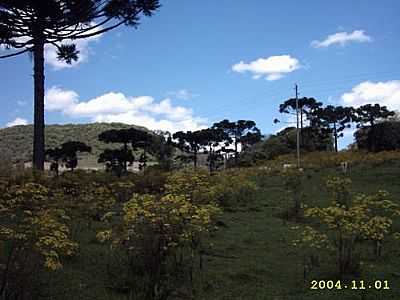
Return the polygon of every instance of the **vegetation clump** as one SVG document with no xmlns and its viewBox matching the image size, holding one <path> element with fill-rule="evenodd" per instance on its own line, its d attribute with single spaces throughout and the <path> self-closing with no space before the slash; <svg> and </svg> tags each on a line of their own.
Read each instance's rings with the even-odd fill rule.
<svg viewBox="0 0 400 300">
<path fill-rule="evenodd" d="M 383 190 L 371 195 L 362 194 L 352 195 L 349 190 L 351 182 L 349 179 L 333 178 L 326 182 L 332 191 L 332 201 L 330 206 L 321 208 L 319 207 L 305 208 L 304 213 L 305 218 L 317 221 L 311 225 L 306 227 L 301 234 L 301 239 L 295 240 L 293 244 L 307 246 L 315 256 L 317 254 L 311 250 L 323 251 L 323 250 L 331 252 L 336 259 L 337 271 L 340 276 L 355 274 L 356 275 L 361 272 L 361 263 L 363 259 L 360 249 L 360 245 L 366 242 L 370 241 L 374 247 L 374 252 L 377 258 L 381 255 L 384 240 L 390 235 L 396 233 L 391 231 L 393 220 L 400 216 L 400 206 L 389 199 L 389 194 Z"/>
</svg>

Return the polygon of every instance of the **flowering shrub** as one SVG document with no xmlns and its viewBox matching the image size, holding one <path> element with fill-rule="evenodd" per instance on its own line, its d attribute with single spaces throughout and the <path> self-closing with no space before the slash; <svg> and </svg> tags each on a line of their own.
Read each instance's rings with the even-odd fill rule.
<svg viewBox="0 0 400 300">
<path fill-rule="evenodd" d="M 193 203 L 200 204 L 204 204 L 212 202 L 215 202 L 215 191 L 211 182 L 211 176 L 205 170 L 199 170 L 185 169 L 173 173 L 168 177 L 165 186 L 165 193 L 167 194 L 184 196 L 187 200 Z"/>
<path fill-rule="evenodd" d="M 386 236 L 390 234 L 391 226 L 393 222 L 392 218 L 400 216 L 400 209 L 399 205 L 389 200 L 387 192 L 381 191 L 373 195 L 368 195 L 360 194 L 350 198 L 349 193 L 349 184 L 352 182 L 348 179 L 334 178 L 328 181 L 328 186 L 334 192 L 331 206 L 323 208 L 306 208 L 303 215 L 307 218 L 312 218 L 318 221 L 319 226 L 307 227 L 302 233 L 300 239 L 294 241 L 295 246 L 300 245 L 312 248 L 325 249 L 330 251 L 334 250 L 337 256 L 337 264 L 341 275 L 358 272 L 360 265 L 360 255 L 358 247 L 361 242 L 366 241 L 373 241 L 375 246 L 375 253 L 379 255 L 382 244 Z M 344 204 L 343 197 L 346 193 L 346 201 Z"/>
<path fill-rule="evenodd" d="M 303 173 L 297 169 L 293 168 L 289 168 L 284 170 L 283 170 L 282 174 L 284 183 L 284 186 L 286 194 L 285 195 L 288 201 L 293 203 L 292 207 L 288 207 L 286 216 L 287 215 L 288 220 L 293 211 L 294 216 L 296 219 L 299 217 L 301 206 L 301 199 L 303 195 L 302 181 Z"/>
<path fill-rule="evenodd" d="M 27 183 L 23 185 L 12 185 L 5 188 L 0 198 L 0 244 L 6 251 L 1 254 L 0 258 L 4 263 L 0 294 L 6 298 L 11 295 L 30 298 L 32 297 L 29 283 L 36 270 L 45 268 L 51 271 L 59 270 L 62 266 L 61 259 L 64 256 L 72 256 L 77 249 L 77 244 L 69 239 L 69 230 L 65 223 L 68 218 L 63 209 L 57 209 L 55 201 L 49 197 L 49 192 L 47 188 L 39 184 L 33 183 Z M 25 294 L 18 295 L 19 286 L 28 282 L 28 286 L 20 292 Z"/>
<path fill-rule="evenodd" d="M 122 196 L 118 193 L 126 192 L 116 183 L 112 183 L 108 184 L 94 181 L 90 182 L 82 181 L 76 181 L 75 177 L 64 176 L 66 177 L 59 177 L 52 187 L 52 193 L 58 200 L 58 207 L 63 207 L 74 220 L 71 224 L 74 234 L 76 234 L 83 229 L 82 225 L 90 228 L 94 220 L 100 221 L 104 215 L 114 207 L 117 201 L 117 197 Z"/>
<path fill-rule="evenodd" d="M 135 184 L 129 181 L 118 181 L 120 182 L 116 182 L 109 184 L 109 189 L 110 187 L 111 191 L 116 198 L 118 202 L 125 202 L 129 200 L 132 196 L 134 192 L 135 186 Z"/>
<path fill-rule="evenodd" d="M 214 196 L 218 204 L 224 207 L 232 209 L 241 205 L 245 205 L 251 202 L 253 196 L 258 189 L 258 187 L 255 182 L 252 181 L 250 176 L 246 173 L 241 170 L 233 170 L 229 171 L 222 172 L 212 178 L 215 180 L 213 182 Z"/>
<path fill-rule="evenodd" d="M 159 299 L 164 297 L 170 292 L 171 286 L 167 284 L 168 280 L 179 275 L 186 274 L 185 266 L 193 266 L 194 257 L 199 254 L 203 236 L 214 229 L 214 219 L 220 210 L 213 204 L 194 204 L 184 195 L 175 195 L 169 194 L 159 197 L 152 195 L 142 195 L 136 194 L 132 199 L 123 205 L 123 222 L 112 229 L 102 231 L 97 234 L 98 240 L 102 242 L 110 240 L 114 249 L 124 249 L 128 255 L 135 276 L 141 277 L 131 280 L 131 290 L 140 290 L 139 283 L 145 281 L 145 289 L 137 296 L 149 299 Z M 193 276 L 193 269 L 189 269 L 189 277 Z M 185 253 L 189 253 L 186 257 L 186 263 L 183 264 Z M 178 259 L 178 252 L 181 257 Z"/>
</svg>

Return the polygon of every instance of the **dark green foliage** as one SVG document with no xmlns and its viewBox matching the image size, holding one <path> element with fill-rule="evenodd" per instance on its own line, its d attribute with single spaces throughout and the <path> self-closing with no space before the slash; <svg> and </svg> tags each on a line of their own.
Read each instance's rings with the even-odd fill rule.
<svg viewBox="0 0 400 300">
<path fill-rule="evenodd" d="M 142 151 L 138 157 L 139 169 L 145 171 L 148 161 L 149 155 L 158 155 L 161 159 L 165 159 L 164 155 L 168 155 L 166 148 L 167 140 L 166 142 L 163 136 L 137 129 L 132 127 L 133 128 L 114 129 L 103 132 L 99 135 L 99 140 L 106 143 L 121 144 L 123 145 L 121 149 L 106 149 L 100 154 L 99 163 L 106 163 L 107 169 L 112 170 L 120 174 L 120 167 L 125 173 L 127 170 L 127 163 L 133 163 L 134 160 L 133 151 Z M 160 155 L 160 151 L 164 151 L 164 153 Z"/>
<path fill-rule="evenodd" d="M 332 134 L 327 130 L 323 128 L 306 127 L 301 130 L 301 147 L 302 151 L 308 152 L 321 151 L 332 151 L 334 146 L 333 143 Z"/>
<path fill-rule="evenodd" d="M 379 151 L 396 149 L 397 142 L 395 130 L 396 125 L 391 126 L 389 123 L 385 125 L 380 125 L 379 129 L 377 129 L 377 124 L 379 121 L 388 120 L 395 116 L 395 112 L 388 110 L 386 106 L 381 106 L 378 104 L 366 104 L 356 109 L 354 113 L 354 120 L 357 124 L 358 131 L 354 134 L 358 148 L 362 149 L 366 149 L 369 151 Z M 395 140 L 390 141 L 391 137 Z M 388 131 L 386 133 L 385 126 Z"/>
<path fill-rule="evenodd" d="M 86 152 L 91 153 L 91 147 L 82 142 L 76 141 L 71 141 L 64 143 L 60 146 L 52 149 L 48 149 L 45 153 L 53 162 L 52 166 L 52 170 L 56 171 L 58 176 L 58 166 L 60 159 L 64 163 L 66 168 L 73 170 L 77 167 L 78 163 L 78 159 L 77 152 Z"/>
<path fill-rule="evenodd" d="M 280 155 L 291 153 L 296 149 L 293 145 L 292 139 L 282 136 L 272 135 L 274 136 L 271 136 L 264 142 L 260 145 L 260 152 L 264 154 L 265 159 L 272 159 Z"/>
<path fill-rule="evenodd" d="M 184 161 L 193 161 L 194 167 L 197 168 L 197 163 L 198 155 L 202 147 L 204 139 L 202 131 L 188 131 L 186 132 L 180 131 L 173 134 L 173 139 L 176 140 L 175 146 L 182 151 L 188 155 L 182 155 L 178 157 Z"/>
<path fill-rule="evenodd" d="M 115 171 L 119 168 L 120 162 L 122 167 L 125 172 L 127 171 L 127 162 L 133 163 L 134 158 L 128 144 L 131 144 L 134 150 L 138 145 L 142 145 L 145 149 L 147 146 L 147 140 L 149 140 L 148 133 L 137 129 L 132 127 L 133 128 L 120 129 L 118 130 L 114 129 L 103 132 L 99 135 L 99 140 L 106 143 L 116 143 L 123 144 L 123 147 L 121 149 L 115 150 L 106 149 L 100 156 L 98 162 L 108 162 L 107 168 Z M 144 157 L 145 160 L 145 154 Z"/>
<path fill-rule="evenodd" d="M 374 129 L 372 130 L 371 126 L 367 127 L 363 127 L 359 129 L 355 132 L 354 136 L 356 140 L 357 146 L 360 149 L 377 152 L 382 151 L 400 150 L 400 122 L 382 122 L 374 125 Z"/>
<path fill-rule="evenodd" d="M 176 149 L 172 140 L 171 134 L 167 132 L 155 132 L 156 134 L 153 139 L 153 143 L 150 146 L 150 152 L 154 154 L 162 170 L 168 171 L 173 168 L 173 160 Z"/>
<path fill-rule="evenodd" d="M 227 133 L 223 129 L 219 128 L 208 128 L 200 131 L 202 138 L 201 144 L 203 147 L 204 153 L 208 155 L 207 158 L 207 162 L 209 169 L 210 173 L 219 168 L 223 164 L 224 158 L 222 154 L 225 149 L 221 148 L 217 149 L 222 145 L 227 146 L 229 145 L 229 137 Z"/>
<path fill-rule="evenodd" d="M 361 106 L 355 110 L 354 119 L 355 122 L 357 122 L 357 127 L 368 126 L 369 126 L 373 127 L 377 121 L 378 120 L 382 120 L 395 116 L 395 112 L 393 111 L 389 111 L 386 106 L 381 106 L 378 104 L 368 104 Z"/>
<path fill-rule="evenodd" d="M 312 122 L 314 127 L 323 128 L 331 132 L 333 136 L 334 140 L 335 147 L 335 151 L 338 152 L 338 138 L 343 136 L 343 132 L 346 128 L 350 128 L 352 120 L 354 117 L 354 108 L 350 107 L 336 106 L 329 105 L 323 108 L 319 108 L 314 111 L 312 117 Z"/>
<path fill-rule="evenodd" d="M 140 162 L 139 169 L 144 171 L 145 173 L 148 160 L 148 154 L 150 154 L 154 155 L 157 151 L 156 146 L 153 146 L 153 144 L 159 144 L 159 136 L 156 136 L 147 132 L 143 132 L 138 131 L 134 134 L 134 138 L 131 141 L 132 149 L 136 150 L 139 148 L 143 149 L 139 159 L 139 164 Z"/>
<path fill-rule="evenodd" d="M 247 149 L 261 140 L 262 136 L 260 130 L 256 127 L 256 123 L 251 120 L 239 120 L 235 122 L 231 122 L 226 119 L 222 121 L 214 124 L 211 128 L 221 130 L 225 133 L 226 142 L 226 146 L 233 143 L 234 149 L 235 165 L 238 165 L 239 156 L 239 152 L 238 145 L 240 144 L 243 150 Z"/>
<path fill-rule="evenodd" d="M 278 156 L 296 152 L 296 128 L 292 127 L 287 127 L 276 134 L 270 136 L 265 140 L 257 144 L 253 147 L 240 155 L 240 162 L 245 165 L 250 165 L 260 160 L 276 158 Z M 302 128 L 301 151 L 305 152 L 324 151 L 329 151 L 333 148 L 331 135 L 328 131 L 323 129 L 310 127 Z"/>
<path fill-rule="evenodd" d="M 124 170 L 126 173 L 126 169 L 127 163 L 133 163 L 134 161 L 134 157 L 132 153 L 132 150 L 127 150 L 123 148 L 121 149 L 105 149 L 100 155 L 98 161 L 100 163 L 105 163 L 106 167 L 106 170 L 111 171 L 120 176 Z"/>
</svg>

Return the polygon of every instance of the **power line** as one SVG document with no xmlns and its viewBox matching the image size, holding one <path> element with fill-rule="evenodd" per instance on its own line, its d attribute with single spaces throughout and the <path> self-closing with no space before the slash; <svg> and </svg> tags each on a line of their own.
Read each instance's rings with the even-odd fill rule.
<svg viewBox="0 0 400 300">
<path fill-rule="evenodd" d="M 302 85 L 303 89 L 308 90 L 307 94 L 316 94 L 319 96 L 328 95 L 336 92 L 339 93 L 344 93 L 342 89 L 348 89 L 349 81 L 352 81 L 365 78 L 365 80 L 375 80 L 371 77 L 386 75 L 391 75 L 400 76 L 399 71 L 383 71 L 381 72 L 373 72 L 354 74 L 343 76 L 338 80 L 329 80 L 305 81 Z M 291 97 L 285 92 L 283 92 L 281 88 L 276 87 L 265 93 L 255 95 L 241 100 L 234 103 L 227 103 L 213 108 L 216 110 L 221 112 L 207 117 L 211 120 L 216 120 L 221 117 L 225 117 L 233 111 L 228 109 L 234 105 L 235 106 L 241 105 L 241 111 L 248 111 L 256 106 L 260 106 L 265 98 L 269 98 L 275 102 L 275 100 L 281 101 Z M 312 91 L 326 85 L 330 85 L 328 89 L 324 88 L 319 91 Z"/>
</svg>

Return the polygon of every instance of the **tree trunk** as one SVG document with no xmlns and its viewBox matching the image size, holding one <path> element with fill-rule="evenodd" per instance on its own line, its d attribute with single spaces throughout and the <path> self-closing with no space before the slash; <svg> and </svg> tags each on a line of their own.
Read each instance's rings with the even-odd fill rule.
<svg viewBox="0 0 400 300">
<path fill-rule="evenodd" d="M 209 153 L 209 171 L 210 175 L 211 175 L 213 168 L 213 158 L 212 147 L 210 144 Z"/>
<path fill-rule="evenodd" d="M 143 152 L 143 175 L 147 174 L 146 173 L 146 167 L 147 157 L 147 153 L 146 148 L 147 150 L 147 145 L 144 145 Z"/>
<path fill-rule="evenodd" d="M 194 165 L 194 169 L 197 169 L 197 150 L 195 150 L 194 153 L 194 159 L 193 157 Z"/>
<path fill-rule="evenodd" d="M 334 123 L 334 134 L 335 150 L 336 154 L 338 151 L 338 141 L 337 141 L 338 139 L 336 125 L 336 123 Z"/>
<path fill-rule="evenodd" d="M 238 164 L 238 146 L 237 137 L 235 137 L 235 164 L 236 168 Z"/>
<path fill-rule="evenodd" d="M 124 144 L 124 158 L 125 156 L 123 164 L 124 171 L 126 174 L 127 170 L 127 153 L 128 149 L 126 141 Z"/>
<path fill-rule="evenodd" d="M 369 133 L 367 135 L 367 139 L 368 143 L 367 148 L 368 146 L 368 151 L 374 152 L 376 151 L 375 142 L 375 125 L 373 120 L 370 120 L 371 125 L 370 128 Z"/>
<path fill-rule="evenodd" d="M 37 170 L 44 170 L 45 150 L 45 137 L 44 102 L 44 44 L 42 40 L 37 41 L 35 42 L 33 54 L 34 60 L 34 127 L 33 150 L 33 167 Z"/>
</svg>

